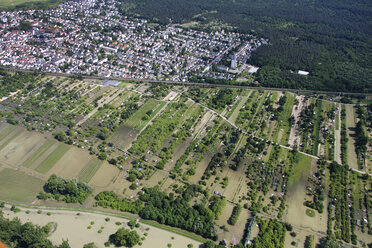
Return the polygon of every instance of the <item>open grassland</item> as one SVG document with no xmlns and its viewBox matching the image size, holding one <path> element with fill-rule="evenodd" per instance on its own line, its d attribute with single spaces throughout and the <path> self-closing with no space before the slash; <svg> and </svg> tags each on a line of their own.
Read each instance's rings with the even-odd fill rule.
<svg viewBox="0 0 372 248">
<path fill-rule="evenodd" d="M 80 172 L 78 177 L 79 181 L 85 182 L 88 183 L 99 169 L 104 161 L 97 159 L 91 159 Z"/>
<path fill-rule="evenodd" d="M 29 167 L 39 158 L 56 142 L 52 140 L 48 140 L 34 153 L 24 162 L 23 166 L 28 168 Z"/>
<path fill-rule="evenodd" d="M 30 202 L 34 200 L 39 192 L 42 190 L 44 183 L 43 181 L 37 178 L 30 176 L 23 172 L 14 170 L 13 169 L 5 168 L 0 173 L 0 197 L 4 199 L 17 201 L 24 202 Z"/>
<path fill-rule="evenodd" d="M 68 146 L 63 144 L 59 144 L 57 148 L 50 154 L 49 154 L 47 158 L 38 165 L 35 170 L 38 172 L 45 174 L 46 173 L 55 165 L 58 160 L 62 158 L 62 156 L 71 148 Z"/>
</svg>

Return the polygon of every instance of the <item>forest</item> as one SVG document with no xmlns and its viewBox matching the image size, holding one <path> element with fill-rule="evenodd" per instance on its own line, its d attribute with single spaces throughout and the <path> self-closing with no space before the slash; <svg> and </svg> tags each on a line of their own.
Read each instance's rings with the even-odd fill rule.
<svg viewBox="0 0 372 248">
<path fill-rule="evenodd" d="M 372 92 L 371 80 L 372 76 L 372 23 L 367 21 L 372 15 L 372 2 L 361 0 L 347 2 L 339 0 L 321 1 L 288 0 L 284 1 L 258 1 L 248 0 L 228 1 L 208 0 L 202 1 L 192 0 L 188 1 L 182 0 L 171 1 L 165 0 L 121 0 L 121 11 L 128 15 L 144 17 L 163 24 L 195 22 L 200 23 L 197 27 L 209 31 L 230 25 L 234 30 L 251 33 L 269 39 L 269 45 L 260 46 L 252 55 L 249 62 L 262 68 L 255 77 L 262 86 L 274 87 L 363 92 Z M 307 76 L 301 76 L 294 72 L 302 69 L 311 73 Z"/>
</svg>

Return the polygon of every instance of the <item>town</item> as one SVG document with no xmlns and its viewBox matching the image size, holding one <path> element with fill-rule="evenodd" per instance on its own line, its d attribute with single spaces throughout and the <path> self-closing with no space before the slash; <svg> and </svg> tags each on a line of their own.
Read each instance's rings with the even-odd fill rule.
<svg viewBox="0 0 372 248">
<path fill-rule="evenodd" d="M 175 24 L 164 26 L 154 23 L 150 23 L 144 19 L 130 18 L 120 13 L 117 0 L 85 0 L 77 2 L 68 1 L 56 8 L 47 10 L 7 11 L 0 12 L 0 65 L 27 70 L 39 70 L 44 72 L 89 75 L 104 77 L 180 81 L 187 81 L 194 76 L 230 80 L 237 78 L 240 73 L 244 71 L 251 74 L 256 72 L 258 68 L 246 64 L 253 50 L 263 44 L 267 44 L 268 40 L 251 35 L 234 32 L 216 31 L 209 33 L 186 28 Z"/>
</svg>

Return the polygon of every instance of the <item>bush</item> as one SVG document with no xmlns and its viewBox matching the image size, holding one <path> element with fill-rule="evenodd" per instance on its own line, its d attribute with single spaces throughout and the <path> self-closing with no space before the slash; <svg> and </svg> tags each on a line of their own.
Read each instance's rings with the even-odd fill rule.
<svg viewBox="0 0 372 248">
<path fill-rule="evenodd" d="M 134 190 L 138 188 L 137 184 L 136 183 L 132 183 L 129 188 L 132 190 Z"/>
</svg>

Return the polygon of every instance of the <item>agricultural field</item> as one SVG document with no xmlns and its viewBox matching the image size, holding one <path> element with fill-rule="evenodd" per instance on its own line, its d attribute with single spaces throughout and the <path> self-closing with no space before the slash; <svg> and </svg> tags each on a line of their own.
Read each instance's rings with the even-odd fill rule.
<svg viewBox="0 0 372 248">
<path fill-rule="evenodd" d="M 40 180 L 41 187 L 26 198 L 18 192 L 19 186 L 3 175 L 5 181 L 19 196 L 14 201 L 33 202 L 37 205 L 68 205 L 72 195 L 56 197 L 47 190 L 37 196 L 44 182 L 56 175 L 67 183 L 71 181 L 87 187 L 89 196 L 81 202 L 85 208 L 117 211 L 132 214 L 164 228 L 174 227 L 188 235 L 196 235 L 200 238 L 216 241 L 226 240 L 230 244 L 268 242 L 284 247 L 290 246 L 301 247 L 311 235 L 316 243 L 325 238 L 333 238 L 343 242 L 362 246 L 372 243 L 369 220 L 371 213 L 370 203 L 371 177 L 367 173 L 371 168 L 371 109 L 369 105 L 346 105 L 313 95 L 299 95 L 287 92 L 222 88 L 204 88 L 141 83 L 142 84 L 122 83 L 117 87 L 105 86 L 101 80 L 80 80 L 69 78 L 34 75 L 14 96 L 0 103 L 1 114 L 0 131 L 0 176 L 10 170 L 17 172 L 13 177 L 26 177 L 30 180 Z M 262 241 L 266 232 L 280 232 L 278 239 Z M 0 192 L 0 198 L 7 199 L 7 192 Z M 348 224 L 339 220 L 340 216 L 347 218 Z"/>
</svg>

